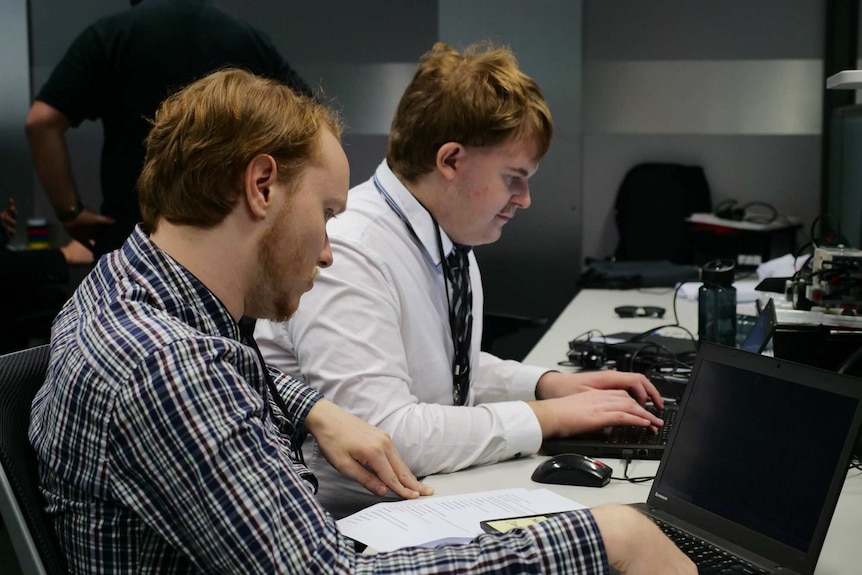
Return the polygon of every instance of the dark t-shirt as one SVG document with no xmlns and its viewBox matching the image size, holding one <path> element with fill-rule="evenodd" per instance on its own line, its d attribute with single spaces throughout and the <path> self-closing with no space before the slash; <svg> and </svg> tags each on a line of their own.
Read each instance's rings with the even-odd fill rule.
<svg viewBox="0 0 862 575">
<path fill-rule="evenodd" d="M 104 18 L 86 28 L 73 42 L 36 98 L 61 111 L 75 127 L 85 119 L 103 121 L 104 141 L 101 159 L 102 213 L 117 219 L 118 225 L 99 239 L 96 251 L 99 255 L 119 247 L 140 219 L 140 215 L 135 186 L 145 155 L 144 141 L 149 129 L 148 119 L 152 118 L 160 102 L 170 93 L 216 69 L 229 66 L 244 68 L 256 74 L 281 80 L 296 90 L 311 95 L 311 90 L 283 59 L 265 34 L 199 0 L 149 0 L 124 12 Z"/>
</svg>

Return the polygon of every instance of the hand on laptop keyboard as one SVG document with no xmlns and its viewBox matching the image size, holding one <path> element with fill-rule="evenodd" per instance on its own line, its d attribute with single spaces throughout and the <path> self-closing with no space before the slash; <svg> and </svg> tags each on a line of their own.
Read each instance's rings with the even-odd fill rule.
<svg viewBox="0 0 862 575">
<path fill-rule="evenodd" d="M 671 405 L 666 409 L 660 410 L 651 405 L 647 405 L 645 408 L 658 417 L 663 420 L 664 424 L 656 433 L 654 429 L 636 426 L 613 426 L 605 428 L 605 432 L 608 436 L 608 441 L 612 443 L 627 444 L 666 445 L 673 420 L 675 419 L 678 412 L 675 405 Z"/>
<path fill-rule="evenodd" d="M 567 437 L 601 429 L 607 426 L 621 425 L 641 427 L 655 434 L 665 422 L 636 401 L 627 392 L 620 390 L 591 390 L 569 396 L 552 399 L 528 402 L 535 413 L 542 430 L 543 438 L 556 437 Z"/>
<path fill-rule="evenodd" d="M 550 372 L 542 375 L 536 388 L 537 401 L 530 402 L 542 429 L 543 438 L 564 437 L 600 430 L 606 426 L 624 425 L 645 427 L 655 434 L 663 425 L 663 421 L 644 407 L 649 401 L 660 409 L 664 406 L 663 400 L 653 384 L 643 374 L 606 371 L 575 374 L 565 374 L 557 372 Z"/>
<path fill-rule="evenodd" d="M 642 405 L 648 402 L 654 402 L 659 408 L 663 407 L 663 400 L 655 386 L 644 374 L 631 372 L 624 372 L 613 370 L 600 370 L 575 373 L 548 372 L 541 377 L 536 387 L 536 398 L 541 399 L 547 399 L 563 397 L 580 393 L 591 390 L 623 390 L 628 392 L 636 401 Z"/>
</svg>

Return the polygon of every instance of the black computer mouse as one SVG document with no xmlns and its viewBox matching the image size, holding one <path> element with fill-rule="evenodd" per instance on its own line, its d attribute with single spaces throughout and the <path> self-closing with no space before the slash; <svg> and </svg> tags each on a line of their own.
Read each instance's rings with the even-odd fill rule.
<svg viewBox="0 0 862 575">
<path fill-rule="evenodd" d="M 602 487 L 610 481 L 613 471 L 611 467 L 598 460 L 577 453 L 564 453 L 555 456 L 545 461 L 536 468 L 531 477 L 534 482 L 579 486 Z"/>
</svg>

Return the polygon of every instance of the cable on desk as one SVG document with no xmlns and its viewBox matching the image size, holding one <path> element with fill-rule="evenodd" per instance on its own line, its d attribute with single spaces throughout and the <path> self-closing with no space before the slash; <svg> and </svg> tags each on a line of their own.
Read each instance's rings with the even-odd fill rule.
<svg viewBox="0 0 862 575">
<path fill-rule="evenodd" d="M 637 337 L 629 341 L 643 343 L 642 347 L 633 352 L 623 366 L 617 359 L 617 368 L 622 371 L 639 372 L 648 375 L 652 373 L 661 373 L 661 370 L 670 370 L 670 375 L 677 375 L 680 369 L 685 370 L 690 370 L 693 364 L 683 361 L 667 347 L 656 342 L 648 341 L 639 341 Z M 692 358 L 696 355 L 692 352 Z"/>
<path fill-rule="evenodd" d="M 684 282 L 680 282 L 675 288 L 673 292 L 673 301 L 672 306 L 674 323 L 662 325 L 658 327 L 643 331 L 632 339 L 632 341 L 637 341 L 662 329 L 669 327 L 677 327 L 687 332 L 692 341 L 696 342 L 692 333 L 686 328 L 680 325 L 678 314 L 677 305 L 678 293 Z"/>
<path fill-rule="evenodd" d="M 661 325 L 642 332 L 629 339 L 627 343 L 644 343 L 643 347 L 635 351 L 628 360 L 626 365 L 615 363 L 611 367 L 624 371 L 647 373 L 670 369 L 674 376 L 682 369 L 691 369 L 691 362 L 682 361 L 670 349 L 656 342 L 644 341 L 646 337 L 655 334 L 660 330 L 671 327 L 680 329 L 687 333 L 696 348 L 697 343 L 693 333 L 679 323 L 677 304 L 678 293 L 683 284 L 679 283 L 673 291 L 673 323 Z M 607 343 L 604 333 L 597 329 L 592 329 L 577 336 L 569 342 L 569 349 L 567 353 L 567 360 L 556 362 L 561 366 L 595 369 L 612 365 L 607 363 L 606 348 L 615 345 Z M 597 341 L 592 338 L 597 334 L 601 339 Z M 650 350 L 656 351 L 650 354 Z M 638 361 L 642 364 L 637 366 Z"/>
<path fill-rule="evenodd" d="M 631 462 L 632 458 L 629 457 L 625 459 L 625 465 L 622 479 L 619 477 L 611 477 L 611 479 L 630 482 L 631 483 L 641 483 L 653 480 L 656 476 L 650 476 L 628 477 L 628 469 Z"/>
<path fill-rule="evenodd" d="M 559 366 L 576 367 L 581 367 L 589 369 L 596 369 L 601 367 L 605 362 L 604 348 L 607 344 L 606 337 L 599 329 L 590 329 L 568 342 L 569 349 L 567 353 L 567 360 L 557 362 Z M 592 340 L 594 334 L 601 338 L 600 340 Z"/>
</svg>

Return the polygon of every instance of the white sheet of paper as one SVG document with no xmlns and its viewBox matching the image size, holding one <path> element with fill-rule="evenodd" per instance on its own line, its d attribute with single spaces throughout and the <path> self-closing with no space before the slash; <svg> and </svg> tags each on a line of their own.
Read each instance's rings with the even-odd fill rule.
<svg viewBox="0 0 862 575">
<path fill-rule="evenodd" d="M 427 546 L 431 542 L 467 542 L 482 533 L 479 521 L 527 515 L 582 509 L 584 505 L 545 489 L 513 488 L 509 489 L 381 503 L 376 504 L 338 521 L 338 528 L 345 535 L 361 542 L 378 551 L 388 551 L 411 546 Z"/>
</svg>

